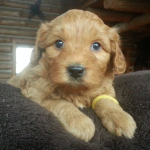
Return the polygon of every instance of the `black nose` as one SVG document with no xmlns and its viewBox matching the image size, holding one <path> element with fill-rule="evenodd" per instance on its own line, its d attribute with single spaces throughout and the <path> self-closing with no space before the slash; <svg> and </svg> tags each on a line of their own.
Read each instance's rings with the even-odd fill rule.
<svg viewBox="0 0 150 150">
<path fill-rule="evenodd" d="M 84 67 L 80 65 L 72 65 L 67 68 L 69 75 L 76 79 L 82 76 L 83 76 L 83 75 L 85 71 Z"/>
</svg>

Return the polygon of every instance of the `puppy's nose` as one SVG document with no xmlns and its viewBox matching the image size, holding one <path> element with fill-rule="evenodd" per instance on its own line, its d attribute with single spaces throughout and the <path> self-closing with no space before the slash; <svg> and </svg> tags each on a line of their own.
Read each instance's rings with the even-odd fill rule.
<svg viewBox="0 0 150 150">
<path fill-rule="evenodd" d="M 83 76 L 83 75 L 85 72 L 85 68 L 83 66 L 79 65 L 72 65 L 67 68 L 69 75 L 76 79 L 82 76 Z"/>
</svg>

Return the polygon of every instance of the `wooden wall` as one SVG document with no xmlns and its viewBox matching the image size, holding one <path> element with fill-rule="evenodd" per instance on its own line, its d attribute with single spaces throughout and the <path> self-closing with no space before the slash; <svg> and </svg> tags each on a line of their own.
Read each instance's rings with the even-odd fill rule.
<svg viewBox="0 0 150 150">
<path fill-rule="evenodd" d="M 46 19 L 46 21 L 50 21 L 61 14 L 70 9 L 74 9 L 74 8 L 78 9 L 87 10 L 92 12 L 98 15 L 107 25 L 111 27 L 113 26 L 118 28 L 121 36 L 121 41 L 123 41 L 122 49 L 126 57 L 127 63 L 127 72 L 134 71 L 133 68 L 136 57 L 136 47 L 135 42 L 136 42 L 145 37 L 150 36 L 150 5 L 149 0 L 142 0 L 144 1 L 139 0 L 135 1 L 123 0 L 79 0 L 42 0 L 40 9 L 43 13 Z M 37 16 L 34 16 L 30 21 L 28 18 L 30 11 L 31 6 L 34 5 L 37 0 L 0 0 L 0 82 L 5 82 L 14 74 L 15 70 L 15 49 L 17 44 L 21 44 L 34 45 L 36 33 L 40 25 L 43 21 Z"/>
<path fill-rule="evenodd" d="M 126 71 L 127 72 L 125 73 L 134 72 L 134 65 L 136 60 L 137 54 L 137 46 L 134 44 L 122 44 L 121 48 L 123 52 L 126 59 L 127 66 Z"/>
<path fill-rule="evenodd" d="M 14 73 L 14 59 L 15 57 L 13 53 L 16 47 L 17 43 L 21 44 L 34 45 L 37 30 L 42 22 L 42 21 L 38 16 L 34 16 L 30 21 L 28 17 L 30 10 L 31 5 L 36 4 L 34 3 L 38 0 L 1 0 L 0 3 L 0 82 L 6 82 Z M 63 12 L 61 5 L 61 0 L 54 0 L 56 1 L 50 0 L 42 0 L 42 2 L 40 10 L 43 12 L 46 19 L 48 21 L 52 20 Z"/>
</svg>

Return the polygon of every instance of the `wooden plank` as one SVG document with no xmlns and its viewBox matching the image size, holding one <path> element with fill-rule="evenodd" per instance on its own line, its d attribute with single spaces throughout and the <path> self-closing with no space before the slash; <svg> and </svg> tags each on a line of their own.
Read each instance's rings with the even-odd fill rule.
<svg viewBox="0 0 150 150">
<path fill-rule="evenodd" d="M 5 16 L 0 16 L 0 25 L 13 26 L 26 27 L 35 28 L 39 28 L 42 21 L 40 20 L 33 20 L 35 19 L 31 20 L 23 18 L 8 17 L 7 16 L 3 17 Z"/>
<path fill-rule="evenodd" d="M 62 9 L 65 11 L 69 10 L 70 9 L 84 9 L 92 4 L 98 0 L 77 0 L 73 1 L 73 0 L 70 1 L 62 0 L 62 7 L 63 5 Z"/>
<path fill-rule="evenodd" d="M 29 9 L 32 4 L 34 4 L 34 2 L 23 2 L 19 1 L 15 0 L 17 1 L 6 0 L 2 0 L 1 5 L 1 6 L 10 7 L 18 8 Z"/>
<path fill-rule="evenodd" d="M 99 16 L 102 20 L 106 21 L 119 22 L 127 22 L 134 18 L 136 15 L 135 13 L 132 13 L 118 12 L 110 10 L 101 9 L 93 8 L 89 8 L 89 7 L 84 10 L 86 10 L 94 13 Z"/>
<path fill-rule="evenodd" d="M 127 67 L 126 65 L 126 69 L 125 73 L 128 73 L 129 71 L 129 62 L 130 64 L 129 59 L 129 50 L 125 48 L 123 50 L 123 45 L 121 45 L 121 49 L 125 57 L 126 63 Z"/>
<path fill-rule="evenodd" d="M 0 43 L 0 53 L 11 53 L 12 51 L 12 46 L 6 45 L 1 45 Z"/>
<path fill-rule="evenodd" d="M 18 39 L 24 39 L 35 40 L 35 37 L 24 36 L 20 36 L 6 35 L 0 34 L 0 38 L 3 38 L 1 37 L 5 38 Z"/>
<path fill-rule="evenodd" d="M 63 0 L 42 0 L 42 4 L 48 4 L 57 6 L 61 6 L 61 1 Z M 21 1 L 28 2 L 34 2 L 34 3 L 38 1 L 36 0 L 23 0 Z M 12 0 L 15 1 L 17 0 Z"/>
<path fill-rule="evenodd" d="M 84 9 L 92 4 L 98 0 L 84 0 L 82 1 L 78 4 L 77 5 L 76 7 L 75 5 L 75 9 Z"/>
<path fill-rule="evenodd" d="M 134 58 L 135 59 L 130 58 L 129 61 L 130 59 L 130 66 L 134 66 L 136 59 Z"/>
<path fill-rule="evenodd" d="M 0 34 L 7 35 L 23 36 L 36 37 L 36 33 L 38 29 L 24 28 L 20 27 L 16 27 L 6 26 L 8 27 L 4 26 L 0 26 Z"/>
<path fill-rule="evenodd" d="M 141 27 L 133 28 L 132 31 L 145 32 L 150 32 L 150 24 L 142 26 Z"/>
<path fill-rule="evenodd" d="M 16 46 L 17 48 L 16 40 L 13 40 L 13 52 L 12 65 L 12 76 L 16 75 Z"/>
<path fill-rule="evenodd" d="M 18 8 L 13 8 L 0 6 L 0 16 L 7 16 L 11 17 L 24 18 L 28 18 L 29 12 L 31 11 L 27 10 Z M 55 13 L 49 13 L 43 12 L 44 15 L 47 21 L 48 19 L 49 21 L 55 18 L 61 14 Z M 41 20 L 38 16 L 34 16 L 33 19 Z"/>
<path fill-rule="evenodd" d="M 0 43 L 11 43 L 12 41 L 12 39 L 10 38 L 0 37 Z"/>
<path fill-rule="evenodd" d="M 103 1 L 104 0 L 99 0 L 90 5 L 91 8 L 103 8 L 103 4 L 104 6 Z"/>
<path fill-rule="evenodd" d="M 150 1 L 148 0 L 104 0 L 104 8 L 107 9 L 119 11 L 130 12 L 145 13 L 150 13 Z"/>
<path fill-rule="evenodd" d="M 32 45 L 31 46 L 35 45 L 35 39 L 25 39 L 17 38 L 13 38 L 13 40 L 17 41 L 17 44 L 20 45 L 30 45 L 28 46 Z"/>
<path fill-rule="evenodd" d="M 8 70 L 12 69 L 12 64 L 10 63 L 0 63 L 0 70 Z"/>
<path fill-rule="evenodd" d="M 6 62 L 12 61 L 12 55 L 8 54 L 1 54 L 0 52 L 0 62 L 3 61 L 8 61 Z"/>
<path fill-rule="evenodd" d="M 0 38 L 9 38 L 13 40 L 14 39 L 18 39 L 28 41 L 34 42 L 36 38 L 36 37 L 23 36 L 19 36 L 15 35 L 17 36 L 13 35 L 6 35 L 0 34 Z M 0 44 L 1 44 L 1 43 L 0 42 Z"/>
<path fill-rule="evenodd" d="M 146 37 L 150 36 L 150 32 L 139 32 L 141 33 L 137 32 L 129 31 L 131 32 L 126 32 L 120 33 L 121 39 L 121 40 L 125 45 L 125 43 L 127 44 L 131 43 L 129 44 L 133 44 L 138 41 Z"/>
<path fill-rule="evenodd" d="M 62 7 L 58 6 L 44 5 L 43 4 L 40 8 L 41 11 L 44 12 L 48 12 L 51 13 L 49 12 L 54 13 L 60 14 L 64 12 L 63 11 Z"/>
<path fill-rule="evenodd" d="M 140 16 L 135 18 L 129 22 L 127 23 L 121 23 L 114 25 L 116 26 L 113 26 L 118 28 L 120 33 L 122 33 L 133 29 L 134 31 L 137 27 L 138 28 L 145 25 L 150 24 L 150 14 L 143 14 L 145 15 L 140 15 Z"/>
<path fill-rule="evenodd" d="M 10 79 L 12 75 L 10 72 L 0 72 L 0 79 Z"/>
<path fill-rule="evenodd" d="M 1 5 L 2 6 L 8 7 L 21 8 L 23 9 L 30 10 L 31 5 L 35 4 L 35 2 L 24 1 L 16 0 L 15 1 L 9 0 L 5 1 L 7 0 L 2 0 Z M 43 11 L 45 12 L 60 13 L 62 13 L 62 8 L 59 6 L 52 5 L 48 4 L 43 4 L 42 2 L 40 9 L 43 13 Z"/>
<path fill-rule="evenodd" d="M 123 51 L 128 50 L 130 54 L 131 53 L 135 53 L 137 51 L 135 51 L 137 47 L 135 44 L 121 44 L 121 48 Z"/>
<path fill-rule="evenodd" d="M 130 53 L 130 58 L 136 58 L 137 56 L 137 54 L 135 53 Z"/>
</svg>

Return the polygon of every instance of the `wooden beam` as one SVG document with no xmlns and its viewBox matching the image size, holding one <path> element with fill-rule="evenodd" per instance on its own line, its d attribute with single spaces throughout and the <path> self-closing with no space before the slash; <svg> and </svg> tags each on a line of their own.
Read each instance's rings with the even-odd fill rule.
<svg viewBox="0 0 150 150">
<path fill-rule="evenodd" d="M 61 6 L 61 1 L 63 0 L 42 0 L 42 4 L 48 4 L 57 6 Z M 34 3 L 38 1 L 36 0 L 21 0 L 19 1 L 28 2 L 34 2 Z M 10 0 L 15 2 L 19 0 Z"/>
<path fill-rule="evenodd" d="M 12 48 L 8 46 L 1 46 L 0 49 L 0 53 L 11 53 L 12 52 Z"/>
<path fill-rule="evenodd" d="M 12 59 L 12 55 L 8 54 L 0 54 L 0 61 L 5 61 L 10 62 Z"/>
<path fill-rule="evenodd" d="M 1 44 L 0 42 L 0 53 L 12 53 L 12 44 L 7 43 L 3 43 Z"/>
<path fill-rule="evenodd" d="M 32 20 L 21 18 L 10 17 L 4 16 L 6 17 L 1 16 L 0 19 L 0 25 L 13 26 L 26 27 L 35 28 L 39 28 L 40 25 L 42 21 L 38 20 L 36 20 L 32 19 Z"/>
<path fill-rule="evenodd" d="M 118 11 L 132 12 L 143 13 L 150 13 L 150 1 L 148 0 L 104 0 L 104 8 L 107 9 Z"/>
<path fill-rule="evenodd" d="M 4 0 L 1 0 L 1 6 L 8 7 L 20 8 L 29 10 L 30 6 L 33 4 L 35 3 L 33 2 L 27 2 L 21 1 L 23 2 L 16 0 L 17 1 L 6 0 L 8 1 Z"/>
<path fill-rule="evenodd" d="M 12 69 L 12 64 L 10 63 L 0 63 L 0 70 L 8 70 Z"/>
<path fill-rule="evenodd" d="M 14 41 L 19 45 L 30 45 L 28 46 L 32 45 L 31 46 L 35 45 L 35 39 L 23 39 L 17 38 L 13 38 L 13 42 Z"/>
<path fill-rule="evenodd" d="M 36 37 L 36 33 L 38 29 L 25 28 L 19 27 L 5 26 L 0 26 L 0 34 L 7 35 L 23 36 L 34 37 Z"/>
<path fill-rule="evenodd" d="M 130 71 L 130 67 L 134 66 L 133 65 L 133 61 L 131 59 L 132 57 L 130 56 L 134 54 L 135 56 L 136 55 L 135 51 L 136 52 L 135 48 L 136 50 L 136 45 L 134 44 L 122 44 L 121 46 L 121 50 L 122 50 L 124 55 L 126 59 L 127 64 L 126 73 L 129 73 Z M 135 58 L 137 56 L 133 57 Z"/>
<path fill-rule="evenodd" d="M 9 72 L 0 72 L 0 79 L 7 79 L 11 78 L 12 74 Z"/>
<path fill-rule="evenodd" d="M 42 12 L 46 12 L 51 13 L 49 12 L 54 13 L 60 14 L 63 13 L 62 7 L 61 6 L 49 5 L 42 5 L 40 8 L 40 9 Z"/>
<path fill-rule="evenodd" d="M 139 32 L 141 33 L 137 32 L 130 32 L 132 31 L 128 32 L 120 33 L 121 40 L 123 44 L 127 44 L 125 43 L 130 44 L 128 43 L 132 44 L 136 44 L 134 43 L 136 42 L 142 39 L 142 38 L 149 37 L 150 37 L 150 32 Z"/>
<path fill-rule="evenodd" d="M 132 29 L 134 31 L 138 31 L 139 33 L 144 31 L 145 32 L 150 32 L 150 24 L 146 25 L 143 26 L 138 28 Z"/>
<path fill-rule="evenodd" d="M 29 40 L 33 40 L 31 41 L 35 40 L 36 37 L 23 36 L 11 35 L 6 35 L 0 34 L 0 38 L 5 38 L 16 39 Z"/>
<path fill-rule="evenodd" d="M 12 76 L 16 75 L 16 52 L 17 44 L 15 40 L 13 40 L 13 49 L 12 62 Z"/>
<path fill-rule="evenodd" d="M 19 18 L 28 18 L 29 12 L 29 10 L 27 10 L 19 8 L 13 8 L 0 6 L 0 16 L 16 17 Z M 43 12 L 44 16 L 45 16 L 46 20 L 50 21 L 54 19 L 55 18 L 61 14 L 53 13 L 49 13 Z M 37 16 L 35 16 L 33 19 L 42 20 Z"/>
<path fill-rule="evenodd" d="M 12 41 L 12 39 L 10 38 L 0 37 L 0 43 L 11 43 Z M 0 46 L 0 48 L 1 48 L 1 47 Z"/>
<path fill-rule="evenodd" d="M 89 8 L 84 9 L 94 13 L 99 16 L 102 20 L 106 21 L 121 22 L 127 22 L 134 18 L 136 15 L 135 13 L 132 13 L 118 12 L 110 10 L 101 9 L 95 8 L 91 8 L 87 7 Z"/>
<path fill-rule="evenodd" d="M 72 8 L 79 9 L 84 9 L 92 4 L 98 0 L 84 0 L 82 1 L 74 7 Z"/>
<path fill-rule="evenodd" d="M 29 10 L 30 10 L 31 5 L 35 4 L 35 2 L 24 1 L 16 0 L 15 1 L 13 0 L 14 1 L 10 0 L 5 1 L 7 0 L 2 0 L 1 2 L 1 6 L 9 7 L 18 8 Z M 60 6 L 58 6 L 47 4 L 43 4 L 43 1 L 40 8 L 40 10 L 43 12 L 47 12 L 58 13 L 62 13 L 62 10 Z"/>
<path fill-rule="evenodd" d="M 103 1 L 104 0 L 97 0 L 97 1 L 90 5 L 90 7 L 95 8 L 103 8 L 103 4 L 104 6 Z"/>
<path fill-rule="evenodd" d="M 120 33 L 121 33 L 131 30 L 135 30 L 135 29 L 145 25 L 150 24 L 150 14 L 143 14 L 145 15 L 140 15 L 140 16 L 135 18 L 128 23 L 120 23 L 115 25 L 114 27 L 118 28 Z"/>
</svg>

